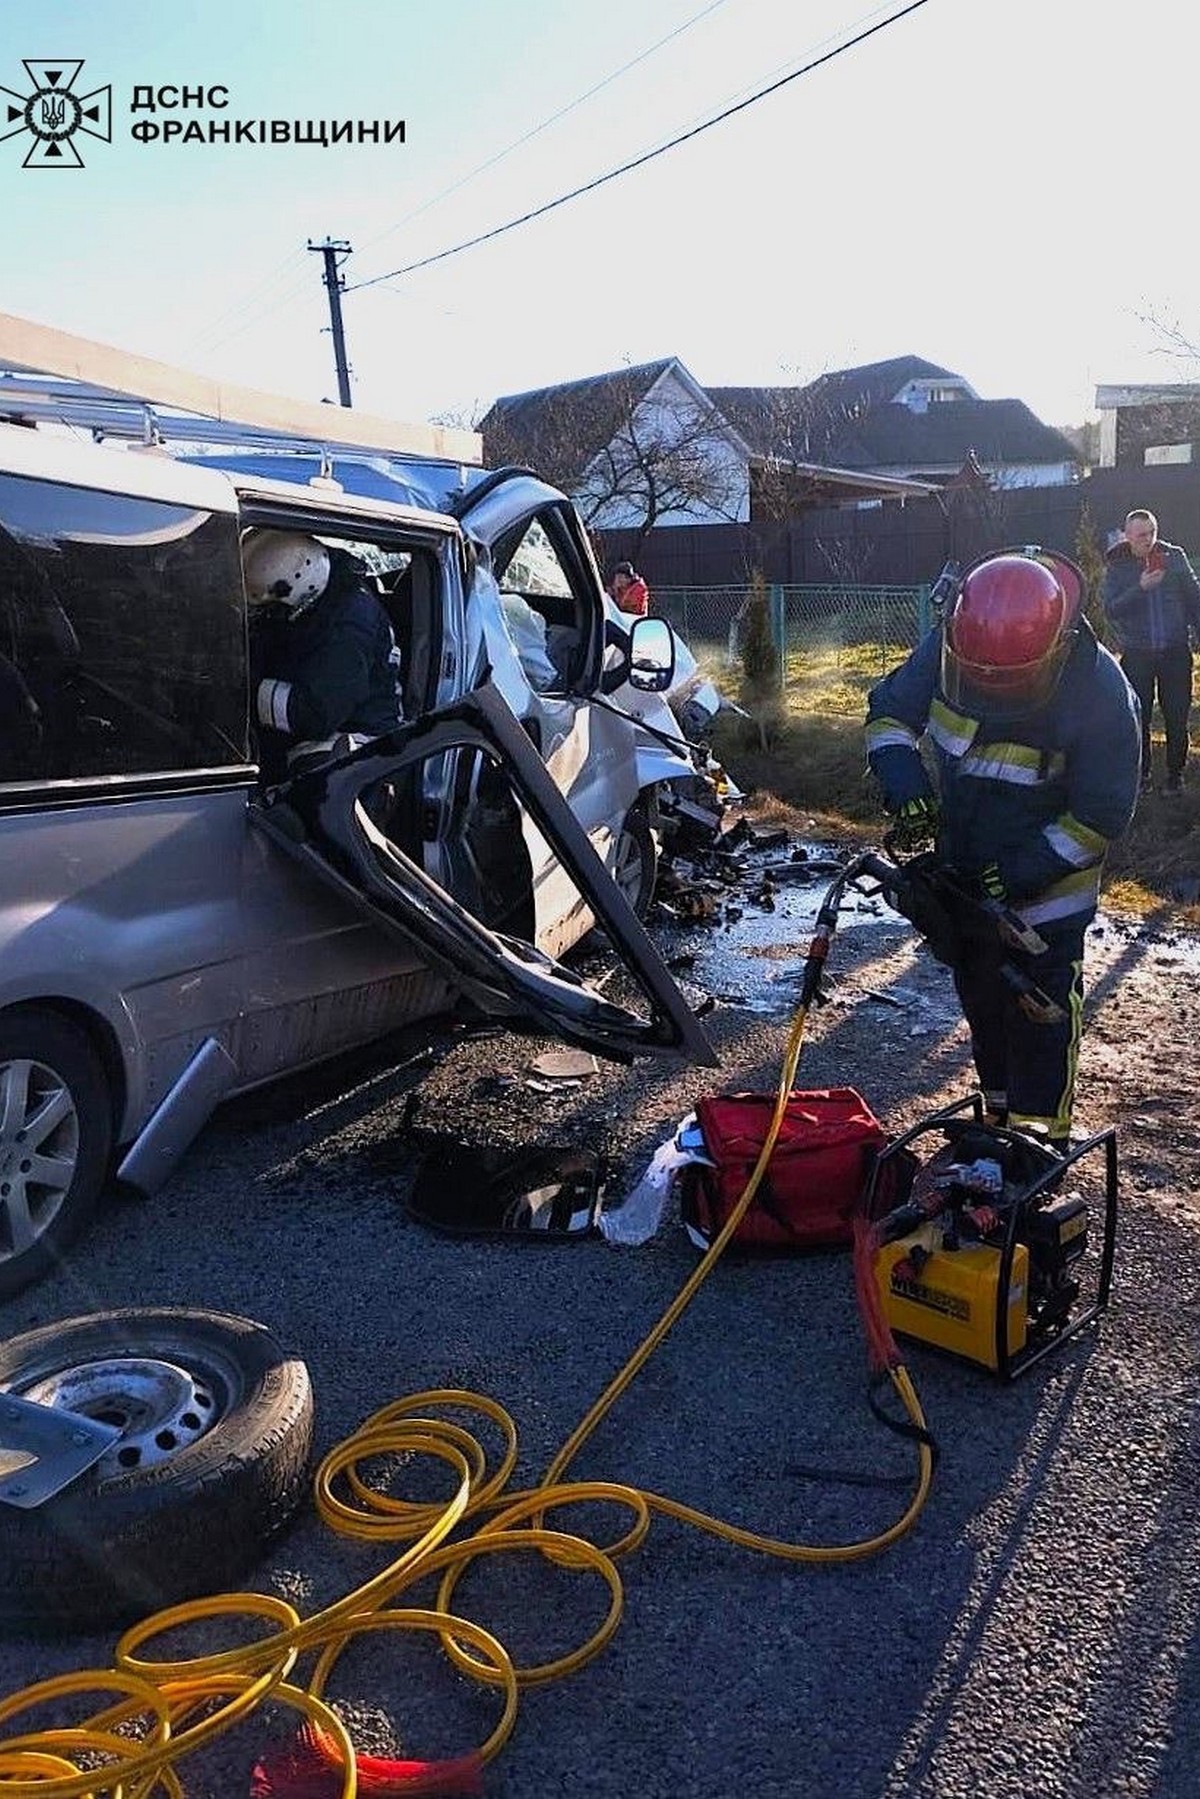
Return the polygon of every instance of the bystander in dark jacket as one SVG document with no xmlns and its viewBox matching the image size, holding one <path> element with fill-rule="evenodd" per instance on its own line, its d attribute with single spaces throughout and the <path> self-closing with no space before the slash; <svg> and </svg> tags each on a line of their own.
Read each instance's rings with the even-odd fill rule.
<svg viewBox="0 0 1200 1799">
<path fill-rule="evenodd" d="M 1179 793 L 1189 749 L 1189 720 L 1192 697 L 1192 645 L 1200 641 L 1200 584 L 1183 549 L 1158 538 L 1155 516 L 1142 508 L 1128 514 L 1123 533 L 1113 533 L 1106 556 L 1107 566 L 1102 588 L 1103 607 L 1118 643 L 1122 667 L 1138 698 L 1141 710 L 1143 786 L 1151 784 L 1151 717 L 1156 697 L 1161 707 L 1166 735 L 1166 793 Z"/>
</svg>

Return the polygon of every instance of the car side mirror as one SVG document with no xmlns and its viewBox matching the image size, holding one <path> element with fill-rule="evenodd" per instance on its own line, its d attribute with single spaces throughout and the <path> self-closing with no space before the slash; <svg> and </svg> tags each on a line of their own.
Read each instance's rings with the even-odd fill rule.
<svg viewBox="0 0 1200 1799">
<path fill-rule="evenodd" d="M 664 619 L 643 617 L 635 620 L 630 633 L 628 651 L 629 666 L 628 681 L 633 688 L 647 692 L 662 692 L 670 687 L 674 678 L 675 650 L 673 635 Z"/>
</svg>

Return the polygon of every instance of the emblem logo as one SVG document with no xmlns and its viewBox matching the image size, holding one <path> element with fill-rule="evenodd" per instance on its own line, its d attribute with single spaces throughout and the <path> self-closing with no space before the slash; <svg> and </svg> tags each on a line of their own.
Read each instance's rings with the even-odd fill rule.
<svg viewBox="0 0 1200 1799">
<path fill-rule="evenodd" d="M 75 86 L 83 65 L 83 60 L 60 59 L 22 60 L 34 91 L 25 95 L 0 85 L 0 141 L 28 131 L 33 140 L 21 166 L 28 168 L 78 168 L 85 165 L 74 140 L 77 132 L 109 142 L 111 138 L 111 84 L 77 95 Z"/>
</svg>

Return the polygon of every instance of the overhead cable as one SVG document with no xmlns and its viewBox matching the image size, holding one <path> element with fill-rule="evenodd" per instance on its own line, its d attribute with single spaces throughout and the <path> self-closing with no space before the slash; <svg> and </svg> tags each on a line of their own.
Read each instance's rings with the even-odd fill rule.
<svg viewBox="0 0 1200 1799">
<path fill-rule="evenodd" d="M 480 174 L 495 166 L 513 152 L 554 124 L 726 3 L 726 0 L 711 0 L 708 5 L 609 74 L 508 145 L 406 214 L 392 225 L 360 247 L 360 252 L 370 248 L 463 187 Z"/>
<path fill-rule="evenodd" d="M 825 64 L 927 4 L 929 0 L 910 0 L 909 4 L 746 98 L 653 149 L 649 150 L 588 182 L 505 223 L 441 251 L 366 280 L 348 284 L 344 290 L 347 294 L 365 289 L 433 265 L 489 241 L 538 218 L 660 157 Z"/>
</svg>

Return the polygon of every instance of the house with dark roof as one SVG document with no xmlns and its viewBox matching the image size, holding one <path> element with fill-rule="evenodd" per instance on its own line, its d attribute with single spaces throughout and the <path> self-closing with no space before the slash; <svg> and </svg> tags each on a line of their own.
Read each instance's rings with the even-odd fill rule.
<svg viewBox="0 0 1200 1799">
<path fill-rule="evenodd" d="M 479 424 L 487 464 L 526 463 L 573 494 L 590 525 L 614 530 L 695 523 L 723 524 L 790 515 L 805 505 L 919 497 L 971 472 L 1003 487 L 1063 485 L 1079 477 L 1074 447 L 1017 399 L 983 400 L 962 376 L 914 355 L 824 374 L 803 387 L 702 387 L 676 357 L 498 399 Z"/>
<path fill-rule="evenodd" d="M 620 529 L 630 524 L 729 523 L 739 518 L 749 451 L 679 360 L 668 358 L 499 399 L 479 423 L 486 464 L 524 463 L 571 493 L 589 525 Z"/>
<path fill-rule="evenodd" d="M 754 442 L 676 357 L 498 399 L 479 423 L 487 466 L 514 463 L 530 466 L 572 494 L 589 525 L 610 530 L 684 524 L 728 524 L 749 521 L 756 473 L 778 453 L 773 438 L 768 449 L 756 447 L 770 435 L 759 431 Z M 788 465 L 809 499 L 830 503 L 847 499 L 919 496 L 937 485 L 842 468 L 789 452 Z M 745 391 L 796 393 L 785 389 Z"/>
<path fill-rule="evenodd" d="M 832 462 L 848 470 L 939 483 L 951 481 L 972 460 L 997 486 L 1061 486 L 1079 477 L 1075 449 L 1061 433 L 1043 424 L 1020 399 L 983 400 L 963 377 L 914 355 L 827 373 L 801 388 L 708 388 L 708 395 L 760 456 Z"/>
</svg>

